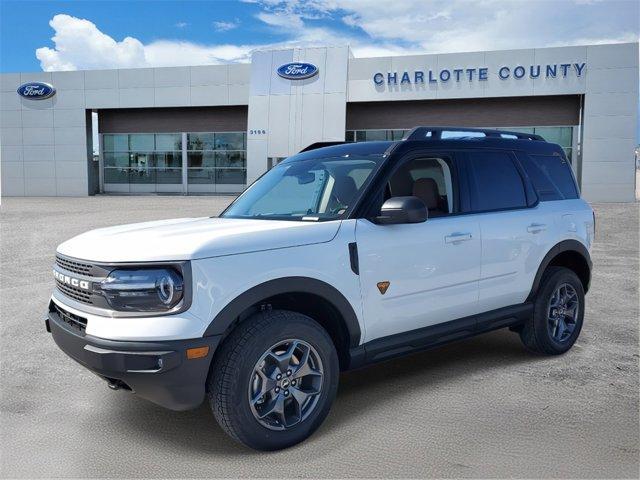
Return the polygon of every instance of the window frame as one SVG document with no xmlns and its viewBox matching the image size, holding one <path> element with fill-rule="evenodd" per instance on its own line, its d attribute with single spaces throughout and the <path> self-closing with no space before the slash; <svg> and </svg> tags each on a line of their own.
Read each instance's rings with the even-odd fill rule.
<svg viewBox="0 0 640 480">
<path fill-rule="evenodd" d="M 395 162 L 393 152 L 385 163 L 386 169 L 379 171 L 377 177 L 370 184 L 353 211 L 356 214 L 347 218 L 360 218 L 370 220 L 377 215 L 377 204 L 379 196 L 384 194 L 384 190 L 392 176 L 403 166 L 415 159 L 428 158 L 440 158 L 450 167 L 453 204 L 453 212 L 442 216 L 429 218 L 429 221 L 440 220 L 461 215 L 461 192 L 462 188 L 461 177 L 458 170 L 459 161 L 456 155 L 457 151 L 438 148 L 418 148 L 399 154 L 399 159 Z"/>
</svg>

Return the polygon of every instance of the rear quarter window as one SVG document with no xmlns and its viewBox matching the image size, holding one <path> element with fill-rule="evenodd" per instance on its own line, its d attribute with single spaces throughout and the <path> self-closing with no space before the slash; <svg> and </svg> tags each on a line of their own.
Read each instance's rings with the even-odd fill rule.
<svg viewBox="0 0 640 480">
<path fill-rule="evenodd" d="M 526 207 L 527 201 L 523 181 L 511 155 L 505 152 L 480 151 L 476 152 L 469 152 L 468 156 L 471 175 L 469 179 L 471 206 L 473 212 L 503 210 Z"/>
<path fill-rule="evenodd" d="M 537 192 L 540 201 L 548 201 L 570 199 L 575 199 L 579 197 L 569 162 L 564 157 L 557 155 L 546 155 L 524 154 L 519 156 L 522 166 L 530 179 Z"/>
</svg>

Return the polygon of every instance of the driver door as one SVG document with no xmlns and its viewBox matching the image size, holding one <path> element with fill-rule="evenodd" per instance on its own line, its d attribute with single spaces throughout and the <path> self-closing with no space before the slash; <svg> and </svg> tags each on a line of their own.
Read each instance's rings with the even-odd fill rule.
<svg viewBox="0 0 640 480">
<path fill-rule="evenodd" d="M 366 327 L 366 342 L 379 338 L 439 324 L 478 313 L 478 301 L 481 249 L 479 224 L 473 215 L 458 215 L 458 190 L 455 160 L 452 155 L 423 152 L 404 159 L 390 177 L 385 189 L 386 193 L 379 203 L 388 197 L 414 195 L 422 199 L 429 209 L 429 219 L 422 223 L 386 225 L 377 224 L 367 219 L 357 219 L 356 230 L 364 319 Z"/>
</svg>

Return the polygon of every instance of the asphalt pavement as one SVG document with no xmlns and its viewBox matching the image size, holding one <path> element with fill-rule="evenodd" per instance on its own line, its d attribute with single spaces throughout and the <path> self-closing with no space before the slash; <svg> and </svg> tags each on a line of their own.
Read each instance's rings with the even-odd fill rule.
<svg viewBox="0 0 640 480">
<path fill-rule="evenodd" d="M 597 235 L 593 253 L 594 271 L 582 335 L 570 353 L 559 357 L 535 356 L 524 350 L 516 334 L 500 330 L 441 348 L 341 375 L 338 398 L 325 424 L 308 440 L 295 448 L 273 453 L 257 453 L 231 441 L 218 427 L 207 405 L 188 412 L 170 412 L 123 391 L 110 391 L 104 382 L 61 353 L 45 330 L 43 320 L 53 285 L 51 272 L 56 244 L 95 227 L 157 219 L 218 214 L 231 197 L 104 197 L 3 199 L 0 211 L 0 477 L 254 477 L 285 478 L 308 477 L 440 477 L 639 478 L 639 204 L 597 204 Z"/>
</svg>

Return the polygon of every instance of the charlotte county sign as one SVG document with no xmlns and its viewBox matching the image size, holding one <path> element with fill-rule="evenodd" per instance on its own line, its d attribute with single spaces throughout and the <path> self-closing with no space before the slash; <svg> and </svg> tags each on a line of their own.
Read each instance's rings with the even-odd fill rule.
<svg viewBox="0 0 640 480">
<path fill-rule="evenodd" d="M 458 82 L 465 81 L 486 81 L 492 73 L 486 66 L 477 68 L 462 68 L 434 70 L 419 70 L 399 72 L 389 72 L 385 75 L 381 72 L 374 73 L 373 80 L 375 85 L 380 86 L 384 84 L 391 85 L 429 84 L 446 83 L 450 81 Z M 530 65 L 526 67 L 521 65 L 512 67 L 508 66 L 502 66 L 494 73 L 500 80 L 529 78 L 534 79 L 542 77 L 547 78 L 567 77 L 571 75 L 581 78 L 587 63 L 566 63 L 564 64 Z"/>
<path fill-rule="evenodd" d="M 309 63 L 296 62 L 292 63 L 288 63 L 281 66 L 277 69 L 277 74 L 283 78 L 293 80 L 300 80 L 310 78 L 318 73 L 318 67 Z"/>
<path fill-rule="evenodd" d="M 56 93 L 56 89 L 51 85 L 47 83 L 39 82 L 29 82 L 23 84 L 17 89 L 17 93 L 22 97 L 32 100 L 41 100 L 46 99 L 52 97 Z"/>
</svg>

